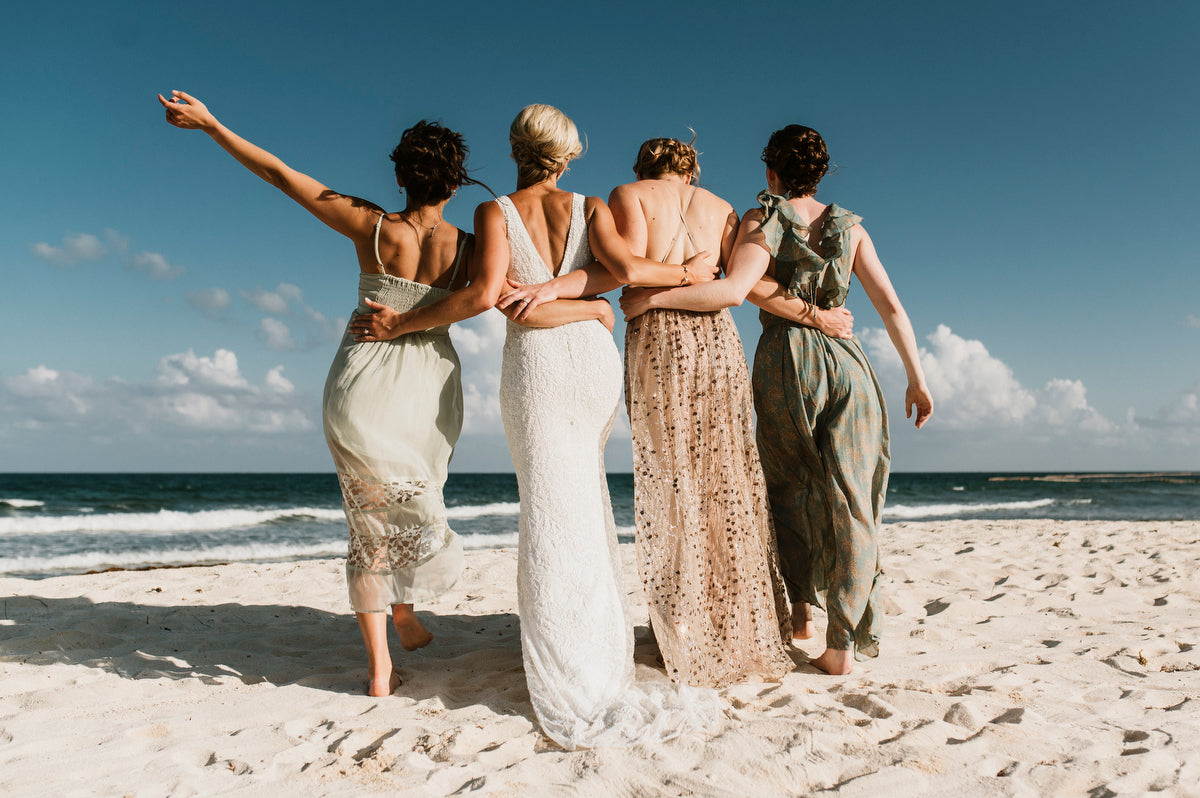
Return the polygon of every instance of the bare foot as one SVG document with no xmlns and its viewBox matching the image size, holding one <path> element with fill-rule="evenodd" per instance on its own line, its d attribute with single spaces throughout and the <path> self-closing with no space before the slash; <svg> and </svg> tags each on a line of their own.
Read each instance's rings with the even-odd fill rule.
<svg viewBox="0 0 1200 798">
<path fill-rule="evenodd" d="M 846 675 L 852 672 L 853 652 L 848 650 L 827 649 L 809 664 L 831 675 Z"/>
<path fill-rule="evenodd" d="M 792 633 L 793 639 L 806 640 L 813 638 L 815 634 L 811 606 L 805 602 L 795 602 L 792 606 Z"/>
<path fill-rule="evenodd" d="M 367 695 L 374 697 L 382 697 L 391 695 L 403 682 L 401 677 L 395 670 L 391 670 L 385 679 L 382 674 L 378 676 L 372 675 L 367 684 Z"/>
<path fill-rule="evenodd" d="M 428 645 L 434 637 L 423 625 L 413 611 L 411 604 L 393 605 L 393 622 L 403 648 L 408 651 L 413 651 Z"/>
</svg>

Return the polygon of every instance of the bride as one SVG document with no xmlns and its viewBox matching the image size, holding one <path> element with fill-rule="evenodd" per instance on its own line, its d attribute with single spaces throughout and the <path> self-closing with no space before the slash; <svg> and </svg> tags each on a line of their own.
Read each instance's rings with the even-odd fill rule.
<svg viewBox="0 0 1200 798">
<path fill-rule="evenodd" d="M 533 707 L 546 735 L 567 749 L 668 739 L 690 729 L 709 727 L 721 713 L 716 693 L 666 682 L 642 683 L 634 679 L 632 628 L 628 616 L 614 525 L 603 464 L 604 447 L 619 404 L 623 374 L 604 300 L 592 300 L 598 320 L 579 320 L 578 311 L 562 301 L 543 304 L 507 327 L 500 390 L 502 416 L 519 484 L 521 504 L 518 564 L 518 595 L 524 665 Z M 511 283 L 541 283 L 599 260 L 611 272 L 639 285 L 678 285 L 711 278 L 715 268 L 706 252 L 686 264 L 664 264 L 632 256 L 603 200 L 562 191 L 557 184 L 582 149 L 575 126 L 558 108 L 533 104 L 522 110 L 510 127 L 510 141 L 518 172 L 517 191 L 481 206 L 476 216 L 477 256 L 484 271 L 504 267 Z M 519 303 L 505 310 L 512 319 L 522 310 Z"/>
</svg>

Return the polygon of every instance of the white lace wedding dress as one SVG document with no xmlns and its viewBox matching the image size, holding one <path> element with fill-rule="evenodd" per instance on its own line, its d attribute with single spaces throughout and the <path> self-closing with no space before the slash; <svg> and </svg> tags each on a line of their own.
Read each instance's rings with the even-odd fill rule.
<svg viewBox="0 0 1200 798">
<path fill-rule="evenodd" d="M 508 322 L 500 389 L 501 411 L 520 490 L 518 593 L 523 659 L 532 705 L 545 734 L 565 748 L 613 746 L 668 739 L 689 730 L 711 728 L 723 714 L 716 692 L 661 681 L 634 681 L 632 628 L 628 616 L 615 531 L 603 463 L 603 450 L 619 404 L 623 370 L 612 336 L 599 321 L 583 321 L 548 329 L 527 328 Z M 505 217 L 511 252 L 510 278 L 525 285 L 550 280 L 553 275 L 534 246 L 515 207 L 506 196 L 497 201 Z M 582 195 L 573 195 L 572 218 L 560 274 L 592 263 Z"/>
</svg>

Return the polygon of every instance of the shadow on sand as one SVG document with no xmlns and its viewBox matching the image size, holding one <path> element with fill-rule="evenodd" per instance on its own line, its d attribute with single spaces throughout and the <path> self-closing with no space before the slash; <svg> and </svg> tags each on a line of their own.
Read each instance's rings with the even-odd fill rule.
<svg viewBox="0 0 1200 798">
<path fill-rule="evenodd" d="M 129 679 L 195 679 L 214 686 L 234 679 L 246 684 L 302 685 L 314 689 L 353 695 L 363 694 L 366 675 L 366 656 L 354 617 L 304 606 L 227 604 L 158 606 L 131 602 L 94 602 L 86 598 L 49 598 L 29 595 L 0 599 L 0 661 L 46 666 L 60 663 L 94 668 Z M 393 661 L 406 682 L 394 694 L 420 701 L 437 697 L 448 709 L 481 704 L 500 714 L 532 718 L 522 666 L 518 622 L 516 614 L 468 615 L 417 612 L 434 636 L 434 642 L 417 652 L 405 652 L 392 636 Z"/>
</svg>

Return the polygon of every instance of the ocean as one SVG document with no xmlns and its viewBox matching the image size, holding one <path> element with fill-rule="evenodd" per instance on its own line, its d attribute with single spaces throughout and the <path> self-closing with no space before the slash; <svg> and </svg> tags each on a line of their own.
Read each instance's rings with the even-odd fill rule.
<svg viewBox="0 0 1200 798">
<path fill-rule="evenodd" d="M 345 523 L 336 476 L 329 474 L 0 474 L 0 574 L 35 578 L 116 568 L 343 557 L 346 549 Z M 1071 474 L 893 473 L 882 520 L 892 522 L 955 519 L 1008 520 L 1043 518 L 1066 520 L 1200 520 L 1200 473 L 1128 474 Z M 462 536 L 466 549 L 509 547 L 517 545 L 518 493 L 514 474 L 451 474 L 445 490 L 450 525 Z M 619 537 L 629 542 L 633 535 L 633 475 L 609 474 L 609 485 Z"/>
</svg>

